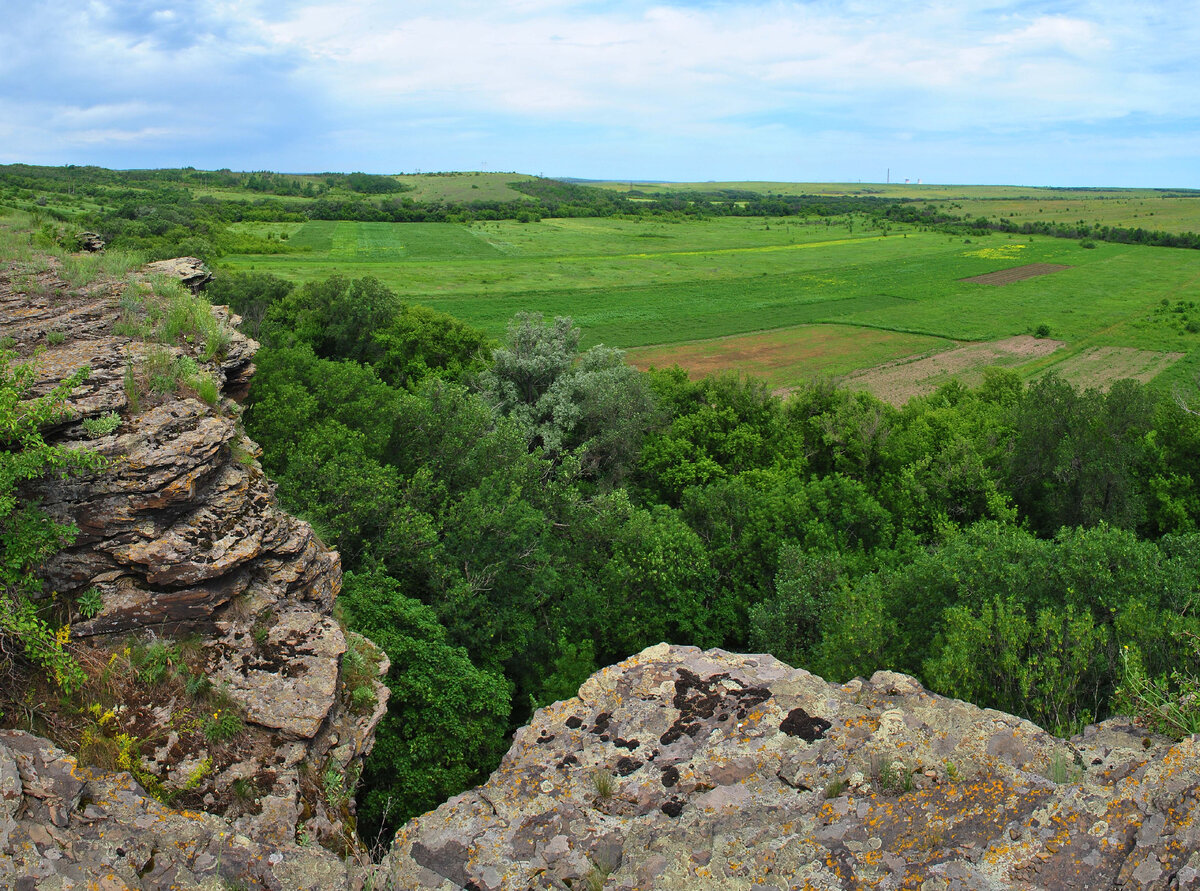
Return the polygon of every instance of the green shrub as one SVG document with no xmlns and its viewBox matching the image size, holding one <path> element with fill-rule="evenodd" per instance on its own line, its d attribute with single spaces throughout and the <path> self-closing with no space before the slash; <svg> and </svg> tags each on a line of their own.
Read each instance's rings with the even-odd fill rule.
<svg viewBox="0 0 1200 891">
<path fill-rule="evenodd" d="M 55 329 L 53 329 L 46 332 L 46 340 L 49 345 L 59 345 L 65 342 L 66 338 L 65 332 Z"/>
<path fill-rule="evenodd" d="M 1124 645 L 1122 649 L 1123 674 L 1121 684 L 1114 694 L 1112 707 L 1114 712 L 1130 715 L 1152 731 L 1178 740 L 1195 733 L 1200 733 L 1200 677 L 1174 667 L 1168 674 L 1152 677 L 1147 674 L 1140 654 L 1136 647 Z M 1200 640 L 1190 636 L 1191 648 L 1200 657 Z"/>
<path fill-rule="evenodd" d="M 39 665 L 59 688 L 69 692 L 82 684 L 85 674 L 66 649 L 70 636 L 69 626 L 52 627 L 42 611 L 43 584 L 36 571 L 47 558 L 75 539 L 76 527 L 54 521 L 36 506 L 19 497 L 19 484 L 39 478 L 52 471 L 60 474 L 101 468 L 104 460 L 93 452 L 46 444 L 39 431 L 43 425 L 64 419 L 67 414 L 66 401 L 70 393 L 87 377 L 88 369 L 82 368 L 45 396 L 27 399 L 35 375 L 30 365 L 12 364 L 12 354 L 0 350 L 0 654 L 20 650 L 26 658 Z"/>
</svg>

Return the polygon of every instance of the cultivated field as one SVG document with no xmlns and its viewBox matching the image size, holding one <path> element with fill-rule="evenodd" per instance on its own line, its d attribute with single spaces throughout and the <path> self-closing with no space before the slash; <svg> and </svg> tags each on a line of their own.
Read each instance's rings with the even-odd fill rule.
<svg viewBox="0 0 1200 891">
<path fill-rule="evenodd" d="M 1170 385 L 1200 371 L 1200 310 L 1187 304 L 1200 300 L 1200 251 L 1100 243 L 1090 250 L 1071 240 L 996 234 L 972 240 L 894 225 L 886 234 L 860 217 L 831 220 L 731 218 L 678 222 L 648 219 L 548 219 L 539 223 L 411 224 L 336 222 L 238 225 L 257 234 L 285 235 L 293 253 L 226 257 L 230 268 L 265 271 L 303 282 L 338 274 L 376 276 L 409 300 L 440 309 L 500 335 L 514 313 L 524 310 L 572 316 L 585 332 L 585 344 L 604 343 L 632 350 L 637 365 L 680 363 L 696 372 L 727 367 L 764 375 L 774 388 L 788 388 L 816 374 L 843 376 L 892 400 L 928 390 L 953 375 L 973 380 L 987 364 L 1009 365 L 1028 377 L 1054 368 L 1080 382 L 1100 385 L 1125 374 Z M 1045 326 L 1059 347 L 1050 353 L 1013 351 L 1006 345 Z M 981 275 L 1005 281 L 1003 287 L 971 280 Z M 931 353 L 950 354 L 942 363 L 931 362 Z"/>
</svg>

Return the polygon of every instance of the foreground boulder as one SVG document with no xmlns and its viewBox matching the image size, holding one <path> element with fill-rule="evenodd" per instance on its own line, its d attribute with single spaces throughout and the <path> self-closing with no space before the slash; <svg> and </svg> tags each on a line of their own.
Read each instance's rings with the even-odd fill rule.
<svg viewBox="0 0 1200 891">
<path fill-rule="evenodd" d="M 1173 745 L 1124 722 L 1110 720 L 1066 742 L 1021 719 L 932 694 L 907 676 L 886 672 L 838 686 L 767 656 L 747 656 L 661 644 L 594 675 L 573 699 L 539 710 L 486 784 L 403 826 L 383 867 L 385 886 L 400 889 L 606 888 L 610 889 L 875 888 L 969 889 L 1200 888 L 1200 744 L 1195 737 Z"/>
</svg>

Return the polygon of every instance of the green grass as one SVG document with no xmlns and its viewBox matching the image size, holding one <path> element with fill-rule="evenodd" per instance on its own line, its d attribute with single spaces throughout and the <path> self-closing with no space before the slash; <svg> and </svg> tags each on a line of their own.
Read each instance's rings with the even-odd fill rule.
<svg viewBox="0 0 1200 891">
<path fill-rule="evenodd" d="M 539 223 L 413 224 L 314 222 L 294 225 L 288 243 L 306 248 L 302 253 L 228 257 L 229 267 L 270 272 L 301 282 L 335 274 L 376 276 L 408 300 L 436 308 L 499 335 L 516 311 L 572 316 L 584 331 L 584 344 L 604 343 L 625 348 L 666 345 L 826 322 L 959 341 L 985 341 L 1034 332 L 1042 323 L 1069 346 L 1052 356 L 1020 366 L 1021 374 L 1034 375 L 1100 345 L 1186 353 L 1186 358 L 1159 376 L 1164 381 L 1186 381 L 1200 366 L 1200 333 L 1187 333 L 1182 317 L 1155 311 L 1161 302 L 1200 297 L 1200 252 L 1102 243 L 1087 251 L 1071 240 L 999 234 L 970 239 L 894 226 L 886 236 L 861 220 L 815 221 L 741 218 L 681 222 L 611 219 L 546 220 Z M 996 288 L 960 279 L 1029 263 L 1058 263 L 1072 268 Z M 878 347 L 864 350 L 836 363 L 836 372 L 880 362 Z M 781 381 L 820 371 L 798 358 L 794 374 L 781 370 Z M 255 232 L 282 231 L 280 224 L 243 224 Z"/>
</svg>

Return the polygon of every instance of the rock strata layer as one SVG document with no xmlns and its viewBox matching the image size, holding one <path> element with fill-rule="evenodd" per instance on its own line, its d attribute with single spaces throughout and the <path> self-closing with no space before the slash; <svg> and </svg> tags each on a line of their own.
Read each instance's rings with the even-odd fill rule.
<svg viewBox="0 0 1200 891">
<path fill-rule="evenodd" d="M 66 419 L 45 433 L 47 440 L 92 449 L 109 459 L 101 471 L 72 479 L 44 479 L 24 490 L 45 512 L 79 529 L 74 543 L 51 559 L 43 571 L 47 594 L 73 604 L 87 591 L 90 608 L 70 607 L 70 636 L 83 659 L 124 676 L 119 705 L 108 714 L 97 704 L 89 732 L 111 750 L 107 756 L 93 744 L 93 758 L 118 760 L 119 732 L 138 741 L 120 757 L 155 797 L 144 794 L 127 772 L 122 780 L 90 771 L 88 783 L 129 792 L 107 819 L 106 839 L 135 811 L 166 815 L 154 797 L 202 814 L 190 859 L 213 847 L 203 833 L 245 836 L 248 845 L 293 845 L 298 837 L 344 849 L 355 845 L 350 796 L 328 794 L 329 776 L 350 787 L 386 707 L 388 689 L 377 681 L 356 679 L 374 694 L 353 701 L 343 676 L 342 659 L 349 646 L 381 676 L 388 668 L 386 656 L 363 638 L 345 633 L 331 613 L 342 580 L 339 557 L 320 542 L 309 525 L 281 511 L 256 457 L 259 448 L 241 430 L 239 398 L 246 390 L 257 344 L 232 328 L 239 320 L 222 307 L 213 312 L 227 328 L 227 347 L 207 363 L 189 337 L 159 344 L 124 335 L 123 284 L 103 280 L 74 290 L 50 268 L 32 279 L 13 266 L 0 269 L 0 324 L 19 356 L 35 370 L 30 396 L 44 395 L 81 367 L 90 367 L 89 378 L 70 395 Z M 143 366 L 151 353 L 189 363 L 216 382 L 220 398 L 210 406 L 183 385 L 165 393 L 147 386 Z M 89 850 L 83 830 L 97 820 L 68 797 L 46 816 L 67 849 Z M 0 864 L 10 850 L 26 865 L 33 855 L 15 841 L 3 810 L 12 776 L 0 751 Z M 166 645 L 174 681 L 150 680 L 130 654 Z M 195 261 L 155 264 L 155 273 L 178 276 L 192 286 L 209 274 Z M 164 846 L 146 875 L 165 875 L 171 847 Z M 241 722 L 222 734 L 207 726 L 232 712 Z M 21 813 L 26 821 L 37 810 L 27 782 Z M 128 887 L 174 887 L 165 879 Z M 71 766 L 55 773 L 66 777 L 88 769 Z M 267 882 L 263 887 L 325 887 Z"/>
<path fill-rule="evenodd" d="M 910 677 L 886 671 L 839 686 L 767 656 L 747 656 L 661 644 L 591 677 L 573 699 L 544 708 L 515 737 L 513 746 L 488 782 L 403 826 L 383 869 L 387 888 L 490 891 L 532 888 L 679 889 L 1003 889 L 1200 888 L 1200 739 L 1173 744 L 1117 719 L 1094 726 L 1069 741 L 1057 739 L 1029 722 L 930 693 Z"/>
</svg>

